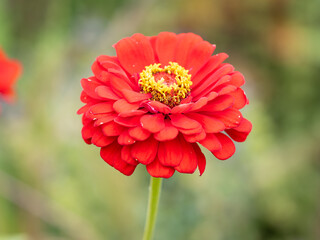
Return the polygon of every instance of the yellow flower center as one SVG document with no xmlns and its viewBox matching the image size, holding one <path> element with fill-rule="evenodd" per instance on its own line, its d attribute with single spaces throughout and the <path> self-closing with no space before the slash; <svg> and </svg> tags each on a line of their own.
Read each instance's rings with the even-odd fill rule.
<svg viewBox="0 0 320 240">
<path fill-rule="evenodd" d="M 179 105 L 181 101 L 189 95 L 190 91 L 190 86 L 192 85 L 191 76 L 186 69 L 182 67 L 178 64 L 174 62 L 169 62 L 169 64 L 163 68 L 160 67 L 161 64 L 152 64 L 146 67 L 140 74 L 139 84 L 142 92 L 147 93 L 151 93 L 151 100 L 158 101 L 172 107 Z"/>
</svg>

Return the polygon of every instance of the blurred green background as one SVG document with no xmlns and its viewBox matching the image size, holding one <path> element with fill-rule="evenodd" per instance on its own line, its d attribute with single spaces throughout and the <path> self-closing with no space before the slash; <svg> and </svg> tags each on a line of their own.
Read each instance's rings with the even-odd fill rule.
<svg viewBox="0 0 320 240">
<path fill-rule="evenodd" d="M 147 202 L 149 178 L 144 166 L 138 167 L 132 177 L 126 177 L 107 165 L 99 156 L 99 149 L 85 144 L 81 138 L 81 117 L 76 115 L 76 111 L 81 105 L 79 98 L 81 90 L 80 79 L 92 75 L 90 67 L 96 57 L 103 54 L 114 55 L 113 44 L 123 37 L 139 32 L 148 35 L 155 35 L 162 31 L 185 32 L 194 32 L 217 46 L 216 52 L 227 52 L 230 56 L 228 61 L 246 76 L 247 83 L 244 87 L 251 102 L 242 112 L 253 122 L 254 128 L 246 143 L 237 144 L 237 153 L 228 161 L 220 161 L 207 153 L 207 169 L 203 176 L 176 174 L 164 182 L 155 236 L 155 240 L 313 240 L 320 239 L 320 93 L 320 30 L 320 1 L 255 0 L 176 0 L 97 0 L 93 1 L 73 0 L 0 0 L 0 44 L 10 57 L 20 59 L 24 66 L 24 72 L 17 85 L 18 100 L 12 105 L 4 104 L 0 120 L 0 240 L 97 240 L 114 239 L 137 240 L 142 238 Z"/>
</svg>

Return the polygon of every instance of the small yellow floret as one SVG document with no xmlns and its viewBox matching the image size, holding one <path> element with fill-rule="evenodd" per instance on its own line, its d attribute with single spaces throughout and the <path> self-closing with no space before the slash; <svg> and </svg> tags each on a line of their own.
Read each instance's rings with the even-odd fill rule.
<svg viewBox="0 0 320 240">
<path fill-rule="evenodd" d="M 181 100 L 185 98 L 189 95 L 190 91 L 190 86 L 192 85 L 191 76 L 188 71 L 175 62 L 169 62 L 169 64 L 163 68 L 160 67 L 161 64 L 152 64 L 148 66 L 140 73 L 140 77 L 139 84 L 143 93 L 151 93 L 152 97 L 151 99 L 161 102 L 171 107 L 173 107 L 180 104 Z M 172 80 L 176 81 L 168 83 L 163 77 L 156 81 L 155 76 L 162 73 L 165 73 Z"/>
</svg>

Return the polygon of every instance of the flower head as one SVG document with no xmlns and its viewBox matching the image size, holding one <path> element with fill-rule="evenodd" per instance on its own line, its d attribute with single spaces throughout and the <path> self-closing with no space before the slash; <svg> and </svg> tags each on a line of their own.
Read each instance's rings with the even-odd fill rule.
<svg viewBox="0 0 320 240">
<path fill-rule="evenodd" d="M 100 154 L 104 161 L 126 175 L 131 175 L 138 164 L 143 164 L 151 176 L 169 178 L 177 171 L 183 173 L 192 173 L 198 168 L 201 176 L 205 169 L 206 160 L 198 144 L 203 146 L 213 153 L 216 158 L 223 160 L 227 159 L 235 153 L 235 146 L 232 140 L 240 142 L 244 141 L 251 130 L 252 126 L 250 122 L 244 118 L 239 110 L 248 103 L 247 97 L 241 87 L 245 81 L 242 74 L 234 70 L 234 66 L 223 62 L 228 56 L 224 52 L 212 56 L 215 46 L 205 41 L 199 36 L 192 33 L 176 34 L 162 31 L 158 36 L 148 37 L 141 34 L 135 34 L 131 37 L 125 38 L 114 45 L 118 56 L 99 56 L 93 64 L 92 69 L 94 76 L 82 79 L 81 84 L 83 88 L 81 99 L 85 105 L 77 111 L 83 115 L 82 136 L 86 143 L 95 145 L 101 148 Z"/>
<path fill-rule="evenodd" d="M 12 101 L 14 99 L 15 95 L 13 88 L 14 85 L 21 73 L 22 67 L 20 63 L 18 61 L 7 58 L 4 52 L 3 52 L 0 47 L 0 97 L 8 101 Z"/>
</svg>

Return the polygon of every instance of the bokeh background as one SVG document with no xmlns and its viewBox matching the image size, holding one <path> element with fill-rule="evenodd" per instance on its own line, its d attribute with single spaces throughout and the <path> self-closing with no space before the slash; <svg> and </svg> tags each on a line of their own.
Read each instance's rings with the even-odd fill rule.
<svg viewBox="0 0 320 240">
<path fill-rule="evenodd" d="M 228 161 L 219 161 L 207 152 L 207 169 L 203 176 L 176 174 L 164 182 L 155 236 L 155 240 L 313 240 L 320 239 L 320 91 L 320 0 L 259 0 L 97 0 L 93 1 L 75 0 L 0 0 L 0 44 L 10 57 L 18 59 L 24 64 L 24 72 L 17 85 L 18 100 L 12 105 L 4 104 L 0 118 L 0 240 L 130 240 L 141 239 L 143 230 L 147 203 L 149 177 L 144 167 L 138 167 L 132 177 L 126 177 L 107 165 L 99 156 L 99 149 L 85 144 L 80 137 L 81 119 L 75 112 L 81 105 L 79 98 L 81 90 L 80 78 L 91 76 L 91 65 L 96 57 L 103 54 L 115 55 L 112 45 L 120 39 L 138 32 L 148 35 L 155 35 L 162 31 L 185 32 L 194 32 L 217 46 L 216 52 L 226 52 L 230 55 L 229 62 L 245 75 L 247 82 L 244 88 L 251 102 L 242 112 L 253 122 L 254 127 L 246 142 L 237 145 L 237 153 Z"/>
</svg>

